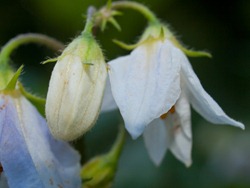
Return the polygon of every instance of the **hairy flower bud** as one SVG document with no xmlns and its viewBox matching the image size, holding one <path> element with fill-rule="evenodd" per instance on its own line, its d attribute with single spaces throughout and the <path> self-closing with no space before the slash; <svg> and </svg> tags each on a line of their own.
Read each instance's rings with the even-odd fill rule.
<svg viewBox="0 0 250 188">
<path fill-rule="evenodd" d="M 107 71 L 103 55 L 101 50 L 97 43 L 91 35 L 84 35 L 73 40 L 58 59 L 51 76 L 47 97 L 46 108 L 46 115 L 49 127 L 55 138 L 66 140 L 73 140 L 82 135 L 92 127 L 96 120 L 99 113 L 106 81 Z"/>
</svg>

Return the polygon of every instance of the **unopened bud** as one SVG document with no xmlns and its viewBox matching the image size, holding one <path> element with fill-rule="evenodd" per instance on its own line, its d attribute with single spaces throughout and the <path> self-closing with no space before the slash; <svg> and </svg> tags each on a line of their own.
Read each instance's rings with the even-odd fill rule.
<svg viewBox="0 0 250 188">
<path fill-rule="evenodd" d="M 111 162 L 106 154 L 102 156 L 99 156 L 94 158 L 85 165 L 81 172 L 81 175 L 83 179 L 85 188 L 107 188 L 111 187 L 116 170 L 116 163 Z"/>
<path fill-rule="evenodd" d="M 47 97 L 46 108 L 46 116 L 51 133 L 58 139 L 69 140 L 67 141 L 73 140 L 80 136 L 90 129 L 94 124 L 99 114 L 101 104 L 106 81 L 107 71 L 103 55 L 101 50 L 94 38 L 90 35 L 84 35 L 73 40 L 58 59 L 51 76 Z"/>
<path fill-rule="evenodd" d="M 121 127 L 119 133 L 119 134 L 111 150 L 106 154 L 98 156 L 92 159 L 84 165 L 81 171 L 81 176 L 83 180 L 83 187 L 86 188 L 107 188 L 111 187 L 116 173 L 117 167 L 121 152 L 122 151 L 125 139 L 125 131 L 124 127 Z"/>
</svg>

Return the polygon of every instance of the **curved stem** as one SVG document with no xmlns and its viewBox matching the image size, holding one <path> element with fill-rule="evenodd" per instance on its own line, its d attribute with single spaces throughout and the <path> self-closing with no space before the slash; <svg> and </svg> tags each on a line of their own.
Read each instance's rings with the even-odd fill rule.
<svg viewBox="0 0 250 188">
<path fill-rule="evenodd" d="M 125 129 L 123 125 L 120 125 L 120 128 L 119 133 L 116 140 L 114 145 L 113 145 L 111 150 L 110 151 L 108 155 L 112 162 L 113 161 L 118 161 L 120 155 L 122 151 L 125 140 L 126 134 Z"/>
<path fill-rule="evenodd" d="M 144 15 L 146 17 L 150 23 L 158 23 L 159 21 L 153 12 L 145 6 L 144 5 L 137 2 L 127 1 L 120 1 L 118 2 L 112 2 L 112 3 L 110 7 L 111 9 L 115 9 L 126 8 L 132 9 L 137 11 Z"/>
<path fill-rule="evenodd" d="M 45 45 L 50 48 L 54 50 L 64 49 L 64 45 L 60 42 L 55 39 L 42 34 L 29 33 L 27 34 L 22 34 L 10 40 L 6 45 L 2 47 L 1 54 L 0 53 L 1 59 L 3 59 L 8 58 L 13 51 L 18 47 L 21 45 L 29 43 L 37 43 Z M 1 61 L 0 60 L 1 64 L 5 64 L 8 62 L 6 61 Z"/>
</svg>

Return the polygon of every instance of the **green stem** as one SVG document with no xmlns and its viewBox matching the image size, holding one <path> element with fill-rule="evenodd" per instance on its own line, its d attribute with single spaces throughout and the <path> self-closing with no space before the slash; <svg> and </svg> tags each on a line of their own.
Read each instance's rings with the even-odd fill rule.
<svg viewBox="0 0 250 188">
<path fill-rule="evenodd" d="M 27 33 L 29 34 L 22 34 L 12 39 L 4 46 L 2 48 L 0 56 L 1 60 L 5 60 L 9 58 L 10 54 L 18 47 L 23 44 L 32 43 L 37 43 L 45 45 L 54 50 L 64 49 L 64 45 L 60 42 L 52 38 L 42 34 Z M 6 64 L 9 62 L 7 61 L 0 61 L 1 64 Z"/>
<path fill-rule="evenodd" d="M 109 160 L 114 161 L 118 161 L 118 159 L 120 155 L 123 148 L 124 142 L 125 142 L 126 132 L 124 126 L 121 125 L 120 128 L 119 133 L 116 140 L 114 145 L 113 145 L 111 150 L 110 151 L 108 155 Z"/>
<path fill-rule="evenodd" d="M 135 10 L 139 12 L 146 17 L 149 22 L 152 23 L 158 23 L 159 21 L 153 12 L 144 5 L 137 2 L 127 1 L 121 1 L 117 2 L 112 2 L 111 7 L 109 8 L 114 9 L 126 8 Z"/>
<path fill-rule="evenodd" d="M 92 6 L 91 5 L 88 9 L 87 14 L 87 18 L 85 27 L 82 33 L 82 35 L 84 34 L 88 34 L 92 35 L 92 29 L 94 25 L 94 15 L 96 11 L 96 9 Z"/>
</svg>

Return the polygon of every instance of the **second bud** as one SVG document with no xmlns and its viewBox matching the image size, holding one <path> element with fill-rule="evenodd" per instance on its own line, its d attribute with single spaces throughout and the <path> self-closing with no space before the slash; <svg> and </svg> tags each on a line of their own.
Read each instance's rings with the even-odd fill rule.
<svg viewBox="0 0 250 188">
<path fill-rule="evenodd" d="M 89 130 L 94 124 L 99 114 L 101 105 L 106 81 L 107 73 L 105 61 L 101 49 L 91 34 L 84 34 L 83 35 L 75 39 L 67 46 L 58 60 L 53 70 L 50 81 L 47 95 L 46 108 L 46 116 L 50 130 L 55 138 L 69 141 L 77 138 Z"/>
</svg>

